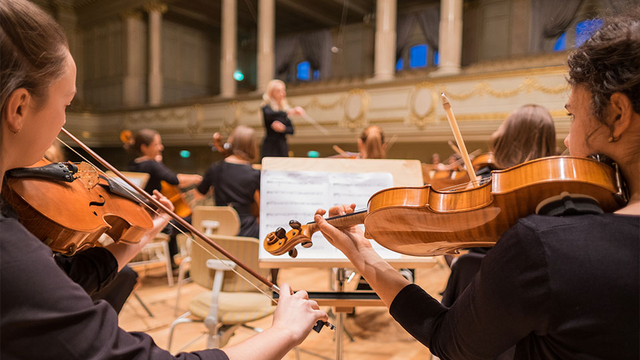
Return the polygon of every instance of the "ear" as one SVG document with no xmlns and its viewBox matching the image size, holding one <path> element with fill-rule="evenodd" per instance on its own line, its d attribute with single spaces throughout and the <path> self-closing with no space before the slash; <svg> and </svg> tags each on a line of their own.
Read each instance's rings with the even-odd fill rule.
<svg viewBox="0 0 640 360">
<path fill-rule="evenodd" d="M 632 104 L 628 96 L 620 92 L 612 93 L 610 100 L 610 112 L 609 116 L 612 120 L 609 126 L 611 130 L 611 135 L 615 138 L 619 138 L 630 126 L 634 113 Z"/>
<path fill-rule="evenodd" d="M 149 146 L 145 144 L 141 144 L 140 147 L 140 153 L 141 151 L 142 155 L 146 155 L 146 154 L 148 150 Z"/>
<path fill-rule="evenodd" d="M 9 97 L 5 107 L 3 116 L 7 123 L 8 129 L 14 133 L 16 133 L 20 131 L 24 125 L 29 111 L 29 104 L 31 100 L 31 95 L 25 88 L 19 88 L 12 92 Z"/>
</svg>

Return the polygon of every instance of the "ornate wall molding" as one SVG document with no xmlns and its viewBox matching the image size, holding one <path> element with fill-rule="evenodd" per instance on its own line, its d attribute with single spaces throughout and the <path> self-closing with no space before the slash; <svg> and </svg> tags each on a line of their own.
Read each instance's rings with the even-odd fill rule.
<svg viewBox="0 0 640 360">
<path fill-rule="evenodd" d="M 349 91 L 346 99 L 344 103 L 344 116 L 340 126 L 352 129 L 365 126 L 367 122 L 367 118 L 366 118 L 369 106 L 370 97 L 366 90 L 362 89 L 354 89 Z"/>
<path fill-rule="evenodd" d="M 419 128 L 423 128 L 426 124 L 435 122 L 436 118 L 435 114 L 436 106 L 438 99 L 437 93 L 435 90 L 435 84 L 428 82 L 422 82 L 415 86 L 411 94 L 408 106 L 409 108 L 409 122 L 415 125 Z"/>
<path fill-rule="evenodd" d="M 486 95 L 498 98 L 507 98 L 515 96 L 523 92 L 528 93 L 536 91 L 548 94 L 559 94 L 568 91 L 570 88 L 568 84 L 549 87 L 541 85 L 536 78 L 526 77 L 518 87 L 508 90 L 495 90 L 488 82 L 484 81 L 480 82 L 475 85 L 474 89 L 466 93 L 453 93 L 448 91 L 445 85 L 440 87 L 441 92 L 446 93 L 448 97 L 454 100 L 466 100 L 475 96 L 484 96 Z"/>
</svg>

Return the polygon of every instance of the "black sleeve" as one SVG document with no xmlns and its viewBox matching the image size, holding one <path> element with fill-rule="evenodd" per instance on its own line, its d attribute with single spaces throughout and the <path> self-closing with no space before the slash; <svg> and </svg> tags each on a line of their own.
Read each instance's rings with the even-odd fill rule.
<svg viewBox="0 0 640 360">
<path fill-rule="evenodd" d="M 217 168 L 216 164 L 212 164 L 208 170 L 206 172 L 201 183 L 196 187 L 197 191 L 202 194 L 206 194 L 213 185 L 214 187 L 214 178 L 216 174 L 216 168 Z"/>
<path fill-rule="evenodd" d="M 150 176 L 161 180 L 166 182 L 172 185 L 179 185 L 179 181 L 177 177 L 177 174 L 172 171 L 163 164 L 159 162 L 153 161 L 152 172 Z"/>
<path fill-rule="evenodd" d="M 286 128 L 284 132 L 284 134 L 294 135 L 294 130 L 293 125 L 291 121 L 288 117 L 288 116 L 283 119 L 287 121 L 283 121 L 283 125 L 284 124 Z"/>
<path fill-rule="evenodd" d="M 93 302 L 86 292 L 63 272 L 54 260 L 50 249 L 28 232 L 15 220 L 0 219 L 0 274 L 0 343 L 0 358 L 29 360 L 34 359 L 150 359 L 158 360 L 175 359 L 196 360 L 200 359 L 229 360 L 221 350 L 207 350 L 191 353 L 183 353 L 175 356 L 157 346 L 149 335 L 139 332 L 127 332 L 118 327 L 118 315 L 106 301 Z"/>
<path fill-rule="evenodd" d="M 294 134 L 294 129 L 291 121 L 288 117 L 286 111 L 276 111 L 272 109 L 268 104 L 262 108 L 263 112 L 264 124 L 267 131 L 274 131 L 271 127 L 274 121 L 279 121 L 284 124 L 286 129 L 282 134 Z"/>
<path fill-rule="evenodd" d="M 519 222 L 513 228 L 506 232 L 494 248 L 483 260 L 481 269 L 474 280 L 451 308 L 447 309 L 416 285 L 408 285 L 396 296 L 390 308 L 391 315 L 414 337 L 429 348 L 432 353 L 443 359 L 489 359 L 503 353 L 531 332 L 545 333 L 548 321 L 549 282 L 544 251 L 537 233 Z"/>
<path fill-rule="evenodd" d="M 111 252 L 104 248 L 98 247 L 94 247 L 71 256 L 66 256 L 59 254 L 54 255 L 56 262 L 61 269 L 77 284 L 78 284 L 90 295 L 102 289 L 110 283 L 116 276 L 118 272 L 118 265 L 117 261 Z"/>
</svg>

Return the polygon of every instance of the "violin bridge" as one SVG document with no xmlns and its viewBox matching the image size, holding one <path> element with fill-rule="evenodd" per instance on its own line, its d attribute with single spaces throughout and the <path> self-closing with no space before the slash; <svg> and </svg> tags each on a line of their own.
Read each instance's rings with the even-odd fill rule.
<svg viewBox="0 0 640 360">
<path fill-rule="evenodd" d="M 82 163 L 77 164 L 78 172 L 73 176 L 78 180 L 89 190 L 93 189 L 98 183 L 99 177 L 98 173 L 92 166 L 85 162 L 80 162 Z"/>
</svg>

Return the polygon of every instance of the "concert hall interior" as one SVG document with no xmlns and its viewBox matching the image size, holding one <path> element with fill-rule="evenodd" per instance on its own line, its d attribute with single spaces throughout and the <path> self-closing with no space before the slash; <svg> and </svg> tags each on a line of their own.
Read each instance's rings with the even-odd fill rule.
<svg viewBox="0 0 640 360">
<path fill-rule="evenodd" d="M 75 97 L 67 108 L 64 128 L 45 157 L 51 161 L 91 162 L 108 176 L 120 172 L 155 197 L 168 197 L 161 207 L 174 207 L 176 215 L 169 216 L 153 204 L 145 231 L 155 231 L 159 218 L 165 222 L 148 241 L 108 286 L 90 296 L 96 302 L 108 301 L 117 312 L 117 324 L 127 332 L 145 332 L 161 348 L 174 354 L 221 347 L 232 360 L 249 356 L 242 344 L 257 335 L 271 336 L 277 286 L 289 283 L 294 291 L 321 292 L 331 300 L 318 298 L 319 308 L 330 316 L 322 331 L 296 338 L 274 352 L 283 359 L 392 360 L 438 359 L 420 335 L 419 325 L 407 326 L 380 288 L 402 295 L 418 285 L 447 309 L 478 279 L 481 262 L 503 233 L 513 234 L 516 221 L 532 212 L 507 217 L 506 210 L 488 208 L 473 220 L 464 213 L 421 226 L 439 240 L 451 231 L 453 240 L 440 240 L 428 250 L 402 240 L 380 249 L 391 266 L 372 273 L 357 271 L 348 259 L 365 259 L 361 244 L 336 248 L 317 236 L 337 231 L 313 215 L 317 209 L 344 204 L 338 181 L 360 176 L 349 188 L 359 206 L 373 205 L 377 191 L 394 186 L 417 188 L 428 185 L 429 195 L 499 189 L 493 175 L 570 155 L 568 133 L 577 131 L 576 88 L 592 80 L 575 79 L 570 55 L 607 24 L 605 18 L 640 9 L 638 0 L 29 0 L 62 27 L 77 70 Z M 612 213 L 628 202 L 637 205 L 638 180 L 631 180 L 626 196 L 619 180 L 608 193 L 571 198 L 588 212 Z M 413 237 L 412 212 L 384 224 L 372 210 L 358 221 L 367 235 Z M 128 226 L 119 222 L 92 244 L 50 246 L 66 262 L 88 248 L 127 243 Z M 593 144 L 604 149 L 626 146 L 631 130 L 638 134 L 638 98 L 621 95 L 635 104 L 631 116 L 635 124 L 620 137 L 612 125 L 601 138 L 594 130 Z M 499 200 L 513 207 L 536 192 L 535 210 L 562 201 L 565 191 L 552 198 L 537 184 L 514 199 Z M 192 234 L 190 225 L 248 265 L 208 260 L 214 246 Z M 521 346 L 519 328 L 512 331 L 514 340 L 497 359 L 546 358 L 554 349 L 527 358 Z M 509 223 L 485 231 L 472 229 L 479 221 L 508 218 Z M 308 235 L 297 248 L 267 249 Z M 550 358 L 565 358 L 574 343 L 569 342 Z M 636 162 L 629 160 L 622 173 L 638 175 Z M 532 180 L 547 168 L 541 165 L 521 177 Z M 286 212 L 300 223 L 283 222 L 281 233 L 276 228 Z M 345 207 L 329 214 L 350 216 L 353 209 Z M 381 272 L 398 281 L 379 285 Z M 327 205 L 302 209 L 320 197 Z M 437 204 L 445 208 L 455 202 L 443 196 Z M 22 218 L 8 191 L 1 193 Z M 283 294 L 282 304 L 289 304 L 296 295 Z M 606 104 L 618 105 L 611 90 Z M 7 3 L 26 0 L 0 0 L 2 13 Z M 114 169 L 91 157 L 93 151 Z M 225 278 L 213 276 L 222 266 Z M 454 230 L 436 228 L 448 222 Z M 413 197 L 400 204 L 411 208 Z M 476 316 L 472 305 L 464 314 Z M 637 235 L 639 220 L 630 231 Z M 546 335 L 547 328 L 531 332 Z M 560 181 L 574 172 L 561 173 Z M 478 201 L 468 208 L 485 206 Z M 112 234 L 123 233 L 121 242 Z M 372 297 L 361 300 L 358 292 Z M 638 289 L 629 292 L 637 300 Z"/>
</svg>

